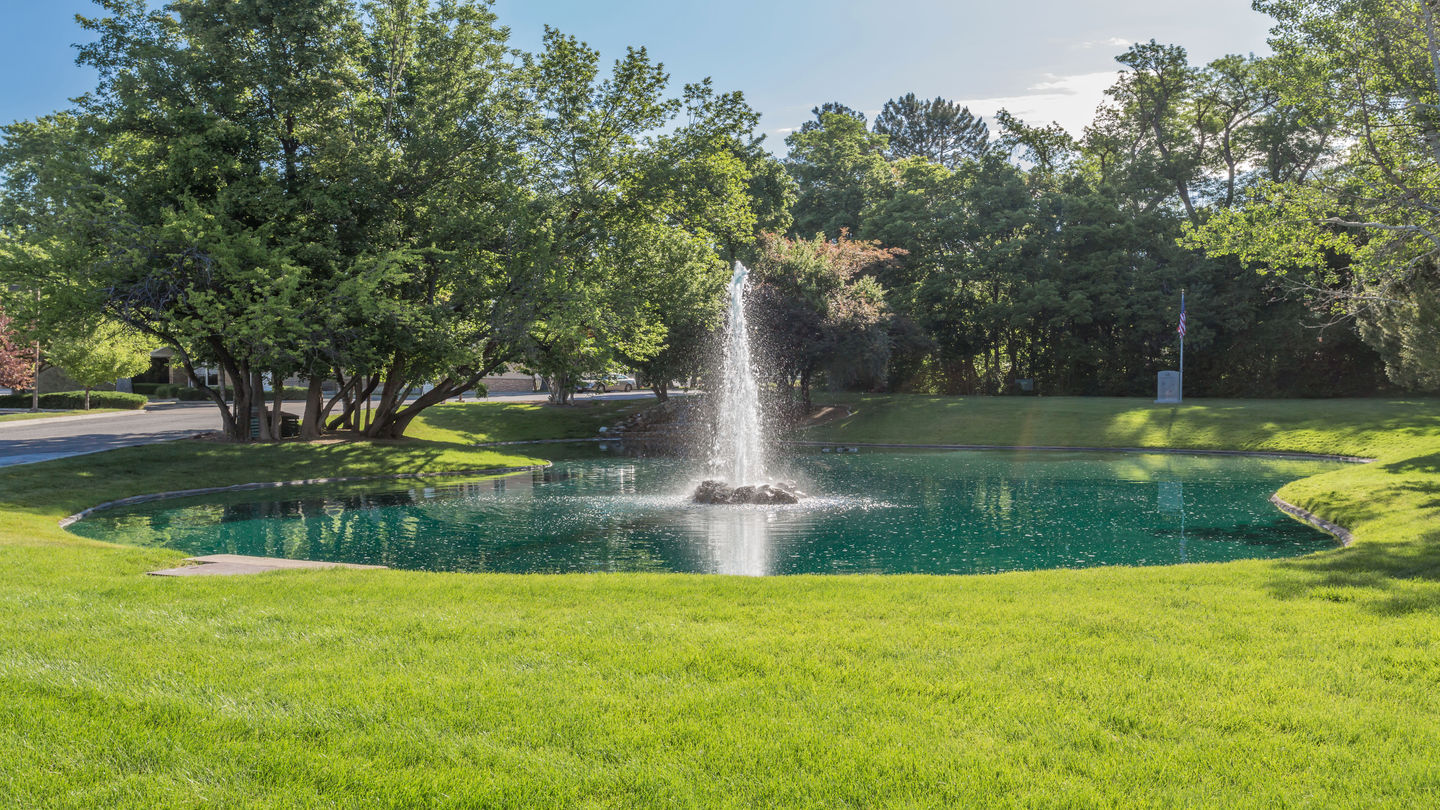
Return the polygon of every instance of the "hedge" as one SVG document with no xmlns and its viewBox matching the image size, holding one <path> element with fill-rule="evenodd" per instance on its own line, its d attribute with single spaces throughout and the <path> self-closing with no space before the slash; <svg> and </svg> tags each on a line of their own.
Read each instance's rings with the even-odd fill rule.
<svg viewBox="0 0 1440 810">
<path fill-rule="evenodd" d="M 90 396 L 90 408 L 123 409 L 142 409 L 147 403 L 147 397 L 141 394 L 106 391 L 91 391 Z M 79 409 L 84 407 L 85 395 L 84 391 L 41 393 L 38 406 L 43 409 Z M 11 408 L 29 408 L 33 402 L 29 393 L 0 396 L 0 407 Z"/>
<path fill-rule="evenodd" d="M 171 390 L 161 393 L 157 392 L 155 396 L 164 398 L 173 397 L 181 401 L 210 401 L 210 397 L 199 388 L 171 386 Z M 307 390 L 302 388 L 286 387 L 283 391 L 283 400 L 290 401 L 304 401 L 307 397 Z M 227 387 L 225 391 L 225 397 L 227 401 L 233 400 L 234 394 L 233 389 Z M 265 398 L 267 402 L 273 401 L 273 392 L 266 392 Z"/>
</svg>

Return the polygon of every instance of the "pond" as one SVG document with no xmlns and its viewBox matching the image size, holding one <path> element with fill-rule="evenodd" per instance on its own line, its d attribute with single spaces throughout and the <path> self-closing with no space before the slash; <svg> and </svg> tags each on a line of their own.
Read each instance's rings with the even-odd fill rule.
<svg viewBox="0 0 1440 810">
<path fill-rule="evenodd" d="M 460 484 L 419 486 L 393 482 L 359 492 L 320 487 L 203 496 L 104 510 L 72 525 L 72 532 L 95 539 L 176 548 L 196 555 L 226 553 L 372 564 L 416 570 L 527 573 L 610 572 L 684 572 L 750 575 L 873 573 L 961 574 L 1110 565 L 1156 565 L 1295 556 L 1335 546 L 1333 538 L 1290 519 L 1267 500 L 1285 482 L 1334 468 L 1330 462 L 1231 457 L 1116 453 L 955 451 L 818 453 L 788 458 L 789 470 L 814 497 L 795 506 L 698 506 L 685 500 L 697 477 L 692 462 L 585 454 L 541 471 Z"/>
</svg>

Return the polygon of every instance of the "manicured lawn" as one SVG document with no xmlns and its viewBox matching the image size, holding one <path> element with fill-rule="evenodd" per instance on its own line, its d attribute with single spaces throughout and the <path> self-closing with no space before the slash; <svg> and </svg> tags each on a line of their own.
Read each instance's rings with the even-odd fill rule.
<svg viewBox="0 0 1440 810">
<path fill-rule="evenodd" d="M 1368 399 L 1326 400 L 1192 400 L 1181 406 L 1158 406 L 1144 400 L 1121 398 L 947 397 L 892 395 L 822 395 L 818 401 L 847 404 L 856 412 L 851 416 L 809 430 L 797 438 L 840 441 L 1052 446 L 1072 446 L 1268 450 L 1375 456 L 1391 451 L 1405 452 L 1414 442 L 1440 436 L 1440 400 L 1421 398 L 1402 400 Z"/>
<path fill-rule="evenodd" d="M 1199 403 L 1174 412 L 1126 400 L 953 400 L 864 397 L 855 418 L 812 432 L 837 441 L 1257 447 L 1380 456 L 1375 465 L 1351 466 L 1287 486 L 1283 494 L 1355 529 L 1357 545 L 1300 560 L 941 577 L 509 576 L 346 571 L 294 572 L 233 579 L 157 580 L 141 572 L 175 563 L 176 553 L 86 542 L 56 528 L 57 518 L 108 497 L 186 486 L 378 470 L 469 469 L 519 458 L 440 443 L 235 448 L 193 443 L 127 450 L 0 471 L 0 796 L 19 806 L 313 805 L 360 806 L 943 806 L 978 805 L 1433 806 L 1440 797 L 1440 413 L 1436 402 Z M 575 412 L 505 411 L 514 405 L 447 406 L 419 435 L 528 437 L 554 416 L 560 431 L 586 431 Z"/>
<path fill-rule="evenodd" d="M 587 438 L 596 436 L 600 427 L 610 425 L 629 415 L 654 404 L 654 399 L 581 401 L 571 405 L 559 407 L 538 403 L 485 402 L 480 405 L 449 403 L 433 407 L 425 412 L 424 419 L 409 430 L 406 435 L 419 439 L 470 444 L 477 443 L 559 438 Z"/>
<path fill-rule="evenodd" d="M 120 409 L 94 408 L 87 410 L 80 409 L 67 411 L 48 411 L 33 413 L 24 412 L 0 414 L 0 422 L 18 421 L 35 419 L 118 412 Z"/>
</svg>

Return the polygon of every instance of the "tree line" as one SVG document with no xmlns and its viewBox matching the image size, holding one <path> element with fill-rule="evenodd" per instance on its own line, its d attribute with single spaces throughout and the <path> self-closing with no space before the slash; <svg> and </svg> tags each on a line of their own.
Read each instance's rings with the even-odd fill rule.
<svg viewBox="0 0 1440 810">
<path fill-rule="evenodd" d="M 577 376 L 621 363 L 641 370 L 663 397 L 668 381 L 703 372 L 713 332 L 721 327 L 727 264 L 740 258 L 754 267 L 751 297 L 771 379 L 807 406 L 814 387 L 1008 394 L 1022 378 L 1043 393 L 1142 395 L 1153 391 L 1154 371 L 1174 366 L 1179 292 L 1189 294 L 1187 392 L 1199 395 L 1331 395 L 1439 385 L 1433 176 L 1440 170 L 1440 64 L 1429 0 L 1264 0 L 1256 5 L 1276 18 L 1272 57 L 1230 56 L 1196 66 L 1181 47 L 1149 41 L 1126 49 L 1106 102 L 1080 136 L 999 113 L 989 123 L 949 99 L 900 95 L 874 119 L 836 101 L 786 138 L 787 156 L 772 157 L 743 96 L 697 80 L 672 93 L 668 74 L 638 47 L 606 66 L 593 48 L 553 29 L 535 54 L 513 47 L 487 4 L 474 0 L 323 0 L 299 5 L 276 0 L 99 0 L 104 14 L 80 20 L 93 39 L 78 54 L 101 78 L 71 109 L 6 127 L 0 145 L 0 284 L 13 353 L 118 326 L 171 349 L 186 370 L 219 366 L 233 383 L 232 399 L 194 379 L 221 411 L 228 436 L 243 441 L 257 412 L 261 439 L 280 436 L 280 391 L 267 403 L 264 380 L 298 376 L 309 384 L 302 434 L 351 428 L 372 437 L 399 437 L 417 414 L 512 362 L 547 377 L 562 403 Z"/>
</svg>

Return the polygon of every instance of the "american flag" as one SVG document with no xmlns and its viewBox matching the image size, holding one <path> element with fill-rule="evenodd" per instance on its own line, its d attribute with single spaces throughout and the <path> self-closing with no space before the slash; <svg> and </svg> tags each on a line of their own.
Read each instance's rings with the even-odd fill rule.
<svg viewBox="0 0 1440 810">
<path fill-rule="evenodd" d="M 1179 321 L 1177 331 L 1179 336 L 1183 338 L 1186 334 L 1186 315 L 1184 299 L 1182 295 L 1182 308 L 1179 317 Z"/>
</svg>

